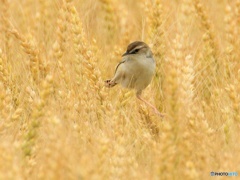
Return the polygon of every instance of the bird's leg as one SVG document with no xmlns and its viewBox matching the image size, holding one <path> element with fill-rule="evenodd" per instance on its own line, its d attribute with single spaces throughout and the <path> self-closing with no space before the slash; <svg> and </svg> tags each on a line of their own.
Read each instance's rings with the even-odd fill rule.
<svg viewBox="0 0 240 180">
<path fill-rule="evenodd" d="M 156 114 L 162 117 L 164 117 L 164 115 L 159 112 L 155 106 L 145 100 L 141 97 L 141 91 L 138 91 L 136 94 L 137 98 L 142 101 L 153 109 L 155 113 Z"/>
<path fill-rule="evenodd" d="M 105 86 L 109 88 L 113 87 L 118 83 L 113 82 L 115 81 L 110 80 L 106 80 L 105 82 Z"/>
</svg>

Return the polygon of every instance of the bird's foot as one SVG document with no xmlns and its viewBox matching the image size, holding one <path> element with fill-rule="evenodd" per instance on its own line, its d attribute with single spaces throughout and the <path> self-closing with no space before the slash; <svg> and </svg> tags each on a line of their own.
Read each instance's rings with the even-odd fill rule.
<svg viewBox="0 0 240 180">
<path fill-rule="evenodd" d="M 162 118 L 164 118 L 164 114 L 160 113 L 155 107 L 154 109 L 154 113 Z"/>
<path fill-rule="evenodd" d="M 108 88 L 112 87 L 116 85 L 116 83 L 110 80 L 106 80 L 104 81 L 105 83 L 105 87 L 109 87 Z"/>
</svg>

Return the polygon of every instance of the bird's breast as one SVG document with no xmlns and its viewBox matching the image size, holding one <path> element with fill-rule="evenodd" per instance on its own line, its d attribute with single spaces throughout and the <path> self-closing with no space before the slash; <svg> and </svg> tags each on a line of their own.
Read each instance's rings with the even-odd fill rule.
<svg viewBox="0 0 240 180">
<path fill-rule="evenodd" d="M 143 89 L 147 87 L 149 83 L 150 83 L 155 71 L 155 62 L 153 58 L 146 58 L 145 56 L 141 56 L 137 58 L 132 58 L 127 60 L 124 64 L 125 68 L 125 75 L 122 84 L 125 87 L 133 88 L 138 89 Z"/>
</svg>

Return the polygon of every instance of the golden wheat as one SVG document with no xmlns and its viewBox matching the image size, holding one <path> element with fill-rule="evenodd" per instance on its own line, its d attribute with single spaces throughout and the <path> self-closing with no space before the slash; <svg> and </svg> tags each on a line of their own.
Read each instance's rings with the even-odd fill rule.
<svg viewBox="0 0 240 180">
<path fill-rule="evenodd" d="M 229 1 L 217 0 L 210 1 L 204 0 L 164 1 L 104 0 L 81 1 L 67 0 L 39 1 L 24 0 L 20 1 L 0 0 L 0 179 L 210 179 L 210 171 L 223 172 L 240 172 L 240 147 L 238 143 L 240 139 L 240 62 L 239 39 L 240 25 L 240 0 Z M 152 48 L 157 65 L 156 74 L 151 85 L 144 91 L 143 96 L 153 103 L 166 115 L 163 119 L 155 116 L 149 108 L 137 100 L 132 90 L 127 90 L 117 86 L 112 89 L 105 89 L 103 80 L 114 73 L 116 63 L 120 61 L 121 57 L 129 43 L 136 40 L 146 41 Z"/>
</svg>

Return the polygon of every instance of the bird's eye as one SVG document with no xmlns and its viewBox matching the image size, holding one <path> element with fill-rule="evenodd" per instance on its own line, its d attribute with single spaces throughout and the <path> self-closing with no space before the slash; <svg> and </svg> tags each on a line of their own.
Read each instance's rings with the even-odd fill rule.
<svg viewBox="0 0 240 180">
<path fill-rule="evenodd" d="M 134 54 L 138 52 L 139 50 L 140 49 L 135 49 L 133 52 Z"/>
</svg>

